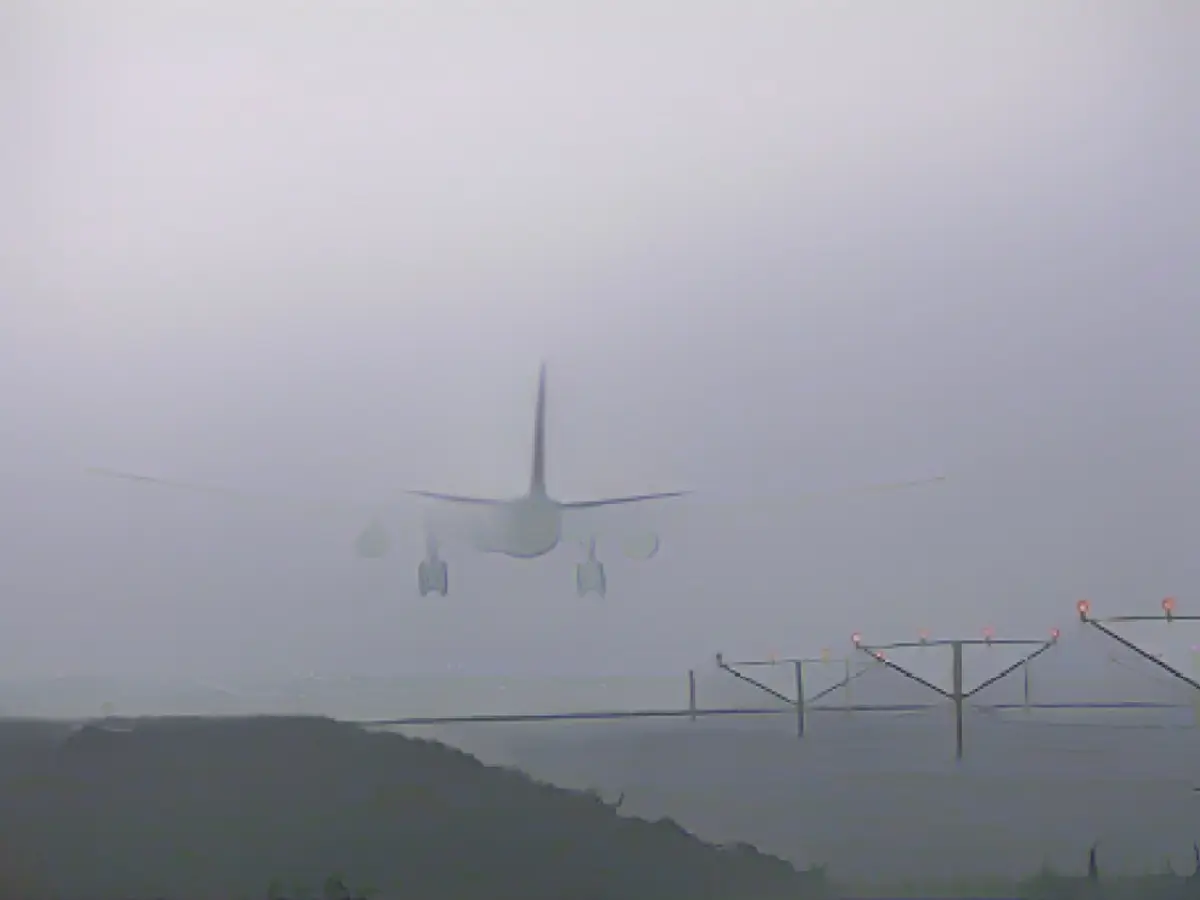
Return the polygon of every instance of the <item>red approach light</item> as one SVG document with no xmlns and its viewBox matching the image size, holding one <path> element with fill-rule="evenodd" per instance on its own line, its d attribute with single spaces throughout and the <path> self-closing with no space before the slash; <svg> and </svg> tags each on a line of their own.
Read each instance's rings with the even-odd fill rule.
<svg viewBox="0 0 1200 900">
<path fill-rule="evenodd" d="M 857 647 L 861 644 L 861 633 L 855 632 L 852 636 L 852 640 L 853 644 Z"/>
<path fill-rule="evenodd" d="M 989 626 L 984 629 L 983 633 L 984 639 L 987 644 L 991 644 L 994 636 L 994 630 Z"/>
<path fill-rule="evenodd" d="M 1050 633 L 1051 642 L 1056 643 L 1060 636 L 1060 632 L 1058 628 L 1053 628 Z"/>
<path fill-rule="evenodd" d="M 1162 600 L 1162 606 L 1165 615 L 1168 619 L 1172 618 L 1175 608 L 1175 599 L 1172 597 L 1168 597 Z"/>
<path fill-rule="evenodd" d="M 886 662 L 886 657 L 882 651 L 877 651 L 873 654 L 877 660 L 881 662 Z"/>
<path fill-rule="evenodd" d="M 926 629 L 922 629 L 919 633 L 919 639 L 920 643 L 924 644 L 928 642 L 929 638 L 929 631 Z"/>
<path fill-rule="evenodd" d="M 1091 605 L 1088 600 L 1079 600 L 1077 603 L 1077 610 L 1081 621 L 1086 622 L 1090 613 Z"/>
</svg>

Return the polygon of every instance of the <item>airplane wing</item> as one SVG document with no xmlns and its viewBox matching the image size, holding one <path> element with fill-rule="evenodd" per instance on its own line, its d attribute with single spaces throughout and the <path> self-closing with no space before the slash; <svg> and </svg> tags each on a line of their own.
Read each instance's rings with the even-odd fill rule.
<svg viewBox="0 0 1200 900">
<path fill-rule="evenodd" d="M 822 492 L 815 492 L 802 495 L 797 499 L 806 505 L 823 499 L 834 499 L 844 496 L 890 492 L 900 490 L 929 486 L 947 481 L 947 476 L 940 475 L 931 477 L 901 481 L 876 483 Z M 787 497 L 775 502 L 787 503 Z M 773 501 L 768 501 L 768 505 L 772 505 Z"/>
<path fill-rule="evenodd" d="M 376 509 L 362 505 L 311 499 L 303 500 L 275 495 L 243 491 L 216 485 L 165 478 L 98 467 L 85 468 L 86 473 L 95 476 L 138 483 L 144 485 L 220 496 L 230 500 L 290 508 L 295 511 L 319 515 L 335 513 L 375 513 Z"/>
<path fill-rule="evenodd" d="M 743 506 L 747 508 L 788 508 L 812 503 L 824 499 L 835 499 L 842 496 L 887 492 L 932 485 L 946 480 L 946 476 L 942 475 L 923 479 L 878 483 L 799 495 L 785 495 L 759 499 L 724 500 L 713 498 L 703 501 L 703 506 Z M 693 491 L 674 491 L 605 498 L 559 502 L 564 511 L 585 510 L 690 496 Z"/>
<path fill-rule="evenodd" d="M 85 469 L 88 474 L 150 486 L 218 496 L 236 502 L 270 506 L 279 509 L 286 509 L 298 515 L 344 519 L 351 517 L 368 518 L 369 524 L 359 537 L 360 551 L 364 556 L 385 555 L 391 540 L 389 530 L 381 521 L 384 517 L 395 526 L 397 522 L 396 515 L 404 505 L 393 502 L 369 504 L 312 499 L 303 499 L 238 490 L 216 485 L 165 478 L 98 467 Z M 465 540 L 470 523 L 457 521 L 454 517 L 426 515 L 421 525 L 417 525 L 417 518 L 402 523 L 402 531 L 436 532 L 440 541 L 454 543 Z M 407 491 L 411 495 L 476 506 L 491 506 L 503 501 L 419 491 Z M 411 512 L 417 512 L 415 503 Z"/>
<path fill-rule="evenodd" d="M 821 501 L 880 493 L 884 493 L 930 486 L 947 481 L 947 476 L 940 475 L 925 478 L 891 482 L 882 482 L 828 490 L 803 493 L 798 495 L 784 493 L 763 498 L 748 498 L 728 501 L 714 500 L 716 506 L 729 506 L 742 508 L 783 511 L 808 506 Z"/>
<path fill-rule="evenodd" d="M 388 556 L 394 543 L 394 535 L 385 520 L 405 534 L 436 534 L 442 544 L 470 544 L 470 521 L 460 521 L 454 516 L 418 516 L 418 504 L 412 503 L 412 510 L 406 510 L 403 503 L 364 504 L 284 497 L 266 493 L 257 493 L 193 481 L 185 481 L 110 469 L 93 467 L 85 469 L 86 473 L 152 487 L 208 494 L 238 503 L 265 506 L 306 517 L 321 517 L 346 523 L 355 520 L 368 522 L 353 544 L 360 557 L 373 558 Z M 413 492 L 423 496 L 485 506 L 495 504 L 496 500 L 441 494 Z M 402 515 L 397 519 L 397 514 L 411 511 L 413 516 Z"/>
<path fill-rule="evenodd" d="M 265 503 L 303 508 L 315 512 L 377 512 L 379 507 L 320 500 L 300 500 L 280 496 L 248 492 L 215 485 L 152 476 L 98 467 L 90 467 L 85 470 L 88 474 L 162 487 L 222 496 L 233 500 Z M 490 506 L 504 504 L 504 500 L 417 490 L 405 490 L 403 494 L 457 504 Z"/>
</svg>

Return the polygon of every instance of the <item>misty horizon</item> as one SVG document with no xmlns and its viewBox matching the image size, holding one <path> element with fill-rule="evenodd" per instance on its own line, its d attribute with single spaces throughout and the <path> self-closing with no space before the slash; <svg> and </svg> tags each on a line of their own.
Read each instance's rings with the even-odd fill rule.
<svg viewBox="0 0 1200 900">
<path fill-rule="evenodd" d="M 1164 595 L 1200 614 L 1197 354 L 1200 204 L 1194 9 L 1177 5 L 874 12 L 800 4 L 778 11 L 695 4 L 684 22 L 661 7 L 468 17 L 432 6 L 295 15 L 159 10 L 21 2 L 11 14 L 21 42 L 0 100 L 22 125 L 8 172 L 19 199 L 0 219 L 13 239 L 0 275 L 5 327 L 0 332 L 1 677 L 67 672 L 201 678 L 225 671 L 421 674 L 450 668 L 572 676 L 683 672 L 719 651 L 745 656 L 818 652 L 860 630 L 883 642 L 936 633 L 1038 635 L 1071 625 L 1075 600 L 1090 597 L 1100 615 L 1155 611 Z M 416 596 L 421 536 L 404 488 L 510 496 L 526 485 L 538 362 L 548 363 L 547 472 L 551 494 L 567 497 L 693 489 L 680 511 L 634 513 L 604 528 L 661 534 L 659 556 L 640 563 L 601 541 L 609 596 L 576 597 L 573 543 L 530 562 L 447 551 L 454 586 L 448 598 Z M 297 498 L 332 498 L 385 509 L 396 545 L 385 560 L 356 560 L 352 546 L 368 517 L 309 515 L 89 478 L 95 465 Z M 945 474 L 947 482 L 921 490 L 801 501 L 808 494 Z M 1182 622 L 1162 639 L 1175 654 L 1200 641 Z"/>
</svg>

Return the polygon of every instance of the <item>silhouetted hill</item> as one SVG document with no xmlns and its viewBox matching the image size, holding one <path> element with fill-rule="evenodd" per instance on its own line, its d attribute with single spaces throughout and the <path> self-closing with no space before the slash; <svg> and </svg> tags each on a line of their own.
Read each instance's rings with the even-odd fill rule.
<svg viewBox="0 0 1200 900">
<path fill-rule="evenodd" d="M 727 849 L 703 843 L 670 821 L 649 822 L 626 818 L 595 796 L 543 785 L 516 771 L 486 766 L 472 757 L 443 745 L 311 718 L 180 719 L 136 720 L 118 730 L 90 725 L 66 734 L 61 728 L 27 723 L 0 723 L 0 830 L 7 860 L 62 898 L 260 896 L 272 881 L 316 895 L 329 875 L 339 873 L 354 886 L 371 885 L 382 895 L 409 898 L 522 898 L 655 898 L 804 898 L 825 896 L 822 880 L 745 846 Z M 27 886 L 20 889 L 21 900 L 35 900 Z"/>
</svg>

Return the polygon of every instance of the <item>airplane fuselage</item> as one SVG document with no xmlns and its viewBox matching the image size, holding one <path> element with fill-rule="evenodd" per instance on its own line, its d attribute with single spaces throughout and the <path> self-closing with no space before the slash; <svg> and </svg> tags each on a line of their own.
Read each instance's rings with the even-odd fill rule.
<svg viewBox="0 0 1200 900">
<path fill-rule="evenodd" d="M 532 492 L 497 506 L 474 530 L 471 542 L 477 550 L 487 553 L 496 553 L 520 559 L 534 559 L 550 553 L 560 543 L 562 514 L 559 504 L 543 493 Z"/>
</svg>

